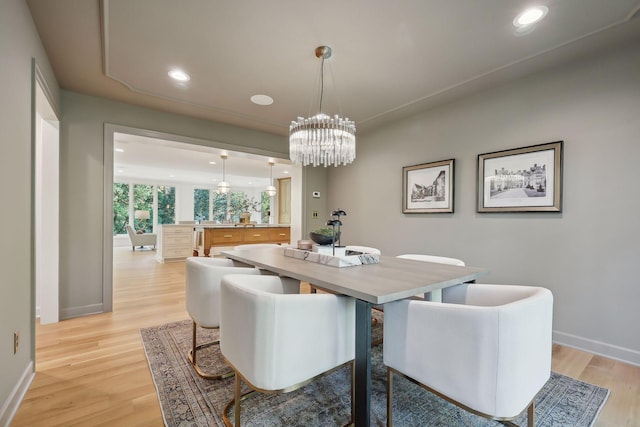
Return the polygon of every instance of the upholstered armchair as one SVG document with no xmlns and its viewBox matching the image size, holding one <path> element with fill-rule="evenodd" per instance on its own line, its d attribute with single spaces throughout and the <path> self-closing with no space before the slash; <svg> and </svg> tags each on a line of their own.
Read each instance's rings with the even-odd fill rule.
<svg viewBox="0 0 640 427">
<path fill-rule="evenodd" d="M 196 336 L 198 327 L 210 329 L 219 328 L 220 324 L 220 285 L 223 275 L 234 274 L 256 275 L 260 274 L 260 270 L 226 259 L 203 257 L 188 257 L 185 263 L 185 302 L 187 311 L 192 320 L 192 347 L 189 351 L 188 357 L 196 372 L 200 376 L 207 379 L 220 379 L 228 377 L 234 373 L 230 370 L 222 373 L 205 373 L 197 363 L 197 351 L 219 343 L 218 340 L 201 344 L 197 344 Z"/>
<path fill-rule="evenodd" d="M 155 249 L 157 241 L 157 235 L 154 233 L 150 233 L 136 234 L 135 230 L 130 225 L 126 225 L 127 232 L 131 242 L 133 251 L 135 251 L 136 246 L 142 247 L 145 246 L 150 246 L 152 245 Z"/>
<path fill-rule="evenodd" d="M 534 398 L 550 377 L 551 363 L 553 297 L 550 291 L 542 287 L 475 284 L 464 284 L 443 290 L 443 303 L 427 301 L 405 300 L 385 304 L 384 351 L 384 363 L 388 367 L 387 396 L 388 425 L 392 426 L 393 373 L 404 375 L 436 394 L 475 414 L 500 420 L 508 420 L 516 417 L 528 408 L 528 426 L 534 426 Z"/>
<path fill-rule="evenodd" d="M 234 400 L 228 404 L 224 416 L 228 423 L 227 410 L 235 401 L 235 426 L 240 427 L 240 385 L 242 380 L 254 390 L 269 393 L 284 393 L 292 391 L 310 382 L 315 377 L 348 363 L 353 366 L 355 339 L 355 302 L 352 298 L 331 294 L 296 294 L 297 286 L 276 276 L 231 275 L 223 277 L 221 288 L 222 303 L 221 308 L 221 352 L 236 374 Z"/>
<path fill-rule="evenodd" d="M 464 261 L 454 258 L 430 255 L 422 254 L 404 254 L 402 255 L 398 255 L 397 258 L 406 259 L 416 260 L 420 261 L 437 263 L 461 266 L 465 266 Z M 442 301 L 442 291 L 443 290 L 439 289 L 425 294 L 423 296 L 425 300 L 438 301 Z"/>
</svg>

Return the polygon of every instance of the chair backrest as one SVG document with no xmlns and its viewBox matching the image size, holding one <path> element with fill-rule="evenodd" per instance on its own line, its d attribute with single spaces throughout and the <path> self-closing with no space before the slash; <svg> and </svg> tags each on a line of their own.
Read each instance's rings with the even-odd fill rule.
<svg viewBox="0 0 640 427">
<path fill-rule="evenodd" d="M 136 233 L 132 226 L 130 225 L 126 225 L 125 227 L 130 238 L 133 239 L 135 238 L 136 234 Z"/>
<path fill-rule="evenodd" d="M 324 372 L 353 359 L 355 346 L 355 302 L 352 298 L 330 294 L 297 294 L 297 286 L 288 284 L 276 276 L 257 276 L 229 275 L 222 278 L 221 293 L 222 300 L 221 313 L 221 350 L 225 358 L 252 386 L 264 390 L 283 390 L 307 381 Z"/>
<path fill-rule="evenodd" d="M 539 287 L 505 285 L 463 284 L 444 291 L 442 303 L 426 301 L 406 300 L 385 304 L 384 355 L 385 364 L 456 401 L 474 410 L 496 417 L 508 418 L 518 415 L 531 401 L 549 378 L 551 367 L 553 297 L 549 290 Z M 431 325 L 426 327 L 416 325 Z"/>
<path fill-rule="evenodd" d="M 235 267 L 233 261 L 226 259 L 220 259 L 204 257 L 188 257 L 185 263 L 185 303 L 186 309 L 190 316 L 199 326 L 211 328 L 220 326 L 220 284 L 223 276 L 229 274 L 259 275 L 260 271 L 252 267 Z"/>
<path fill-rule="evenodd" d="M 461 260 L 453 258 L 438 256 L 419 254 L 404 254 L 402 255 L 398 255 L 397 258 L 409 259 L 428 262 L 447 264 L 461 266 L 465 266 L 465 263 Z"/>
</svg>

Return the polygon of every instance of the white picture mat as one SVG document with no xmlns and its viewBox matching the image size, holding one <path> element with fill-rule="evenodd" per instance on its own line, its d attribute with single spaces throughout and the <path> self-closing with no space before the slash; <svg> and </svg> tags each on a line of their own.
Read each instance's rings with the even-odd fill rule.
<svg viewBox="0 0 640 427">
<path fill-rule="evenodd" d="M 484 159 L 483 171 L 484 173 L 483 199 L 484 207 L 545 207 L 554 205 L 555 171 L 555 149 L 548 150 Z M 513 171 L 526 170 L 535 165 L 541 166 L 545 165 L 546 173 L 546 195 L 542 197 L 491 197 L 490 191 L 491 187 L 491 181 L 495 174 L 495 170 L 500 170 L 503 168 L 509 171 Z"/>
<path fill-rule="evenodd" d="M 407 209 L 447 209 L 450 205 L 450 179 L 451 173 L 449 165 L 442 165 L 444 166 L 439 166 L 421 169 L 413 170 L 407 172 L 407 184 L 406 191 Z M 446 190 L 445 193 L 445 197 L 443 201 L 424 200 L 415 202 L 411 200 L 411 195 L 414 185 L 417 184 L 425 186 L 432 185 L 433 183 L 443 170 L 445 173 L 445 181 L 444 186 Z"/>
</svg>

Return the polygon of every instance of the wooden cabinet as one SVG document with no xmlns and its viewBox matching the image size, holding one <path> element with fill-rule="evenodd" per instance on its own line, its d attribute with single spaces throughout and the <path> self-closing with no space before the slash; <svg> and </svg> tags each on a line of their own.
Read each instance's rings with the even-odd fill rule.
<svg viewBox="0 0 640 427">
<path fill-rule="evenodd" d="M 158 241 L 156 257 L 158 261 L 163 263 L 169 261 L 181 260 L 192 255 L 193 251 L 193 227 L 189 227 L 172 225 L 163 225 L 159 227 L 158 236 Z"/>
<path fill-rule="evenodd" d="M 157 252 L 156 257 L 159 262 L 175 261 L 182 260 L 190 256 L 202 253 L 209 257 L 210 247 L 232 247 L 237 245 L 257 243 L 269 243 L 286 244 L 290 243 L 290 227 L 286 226 L 232 227 L 166 224 L 159 226 Z"/>
<path fill-rule="evenodd" d="M 260 243 L 276 243 L 281 244 L 290 242 L 290 227 L 271 226 L 247 227 L 208 227 L 196 227 L 196 234 L 203 236 L 198 238 L 198 243 L 194 253 L 198 253 L 202 252 L 205 256 L 209 256 L 211 247 L 227 247 L 245 244 Z"/>
<path fill-rule="evenodd" d="M 274 243 L 290 243 L 290 227 L 275 227 L 273 228 L 269 228 L 269 240 Z"/>
</svg>

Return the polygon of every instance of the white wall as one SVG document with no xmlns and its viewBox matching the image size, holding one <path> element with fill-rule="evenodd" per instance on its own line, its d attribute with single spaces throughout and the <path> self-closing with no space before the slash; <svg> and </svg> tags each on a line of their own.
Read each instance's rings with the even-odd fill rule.
<svg viewBox="0 0 640 427">
<path fill-rule="evenodd" d="M 451 256 L 465 260 L 468 265 L 488 267 L 492 272 L 483 282 L 541 285 L 550 288 L 555 296 L 554 327 L 557 341 L 640 364 L 640 312 L 638 303 L 640 299 L 640 198 L 638 194 L 638 167 L 640 160 L 640 46 L 636 44 L 538 74 L 414 116 L 359 136 L 357 159 L 352 165 L 329 171 L 329 205 L 347 210 L 342 229 L 344 243 L 379 247 L 387 255 L 415 252 Z M 564 139 L 564 201 L 562 213 L 482 214 L 476 212 L 477 154 L 549 142 Z M 401 214 L 402 166 L 455 158 L 455 214 Z"/>
<path fill-rule="evenodd" d="M 0 216 L 0 354 L 0 425 L 7 425 L 33 373 L 35 355 L 34 344 L 35 306 L 33 286 L 33 247 L 32 112 L 34 108 L 32 104 L 32 57 L 36 60 L 51 89 L 54 103 L 58 103 L 58 87 L 25 1 L 21 0 L 2 0 L 0 4 L 0 54 L 2 81 L 2 94 L 0 98 L 0 180 L 3 184 L 0 188 L 0 199 L 4 204 Z M 13 353 L 13 332 L 20 331 L 21 346 L 17 354 Z"/>
<path fill-rule="evenodd" d="M 36 153 L 35 178 L 35 270 L 36 292 L 36 316 L 40 318 L 40 324 L 54 323 L 58 321 L 59 315 L 58 295 L 59 257 L 58 251 L 59 235 L 58 225 L 59 220 L 59 145 L 57 121 L 52 123 L 45 120 L 37 113 L 35 149 Z"/>
</svg>

